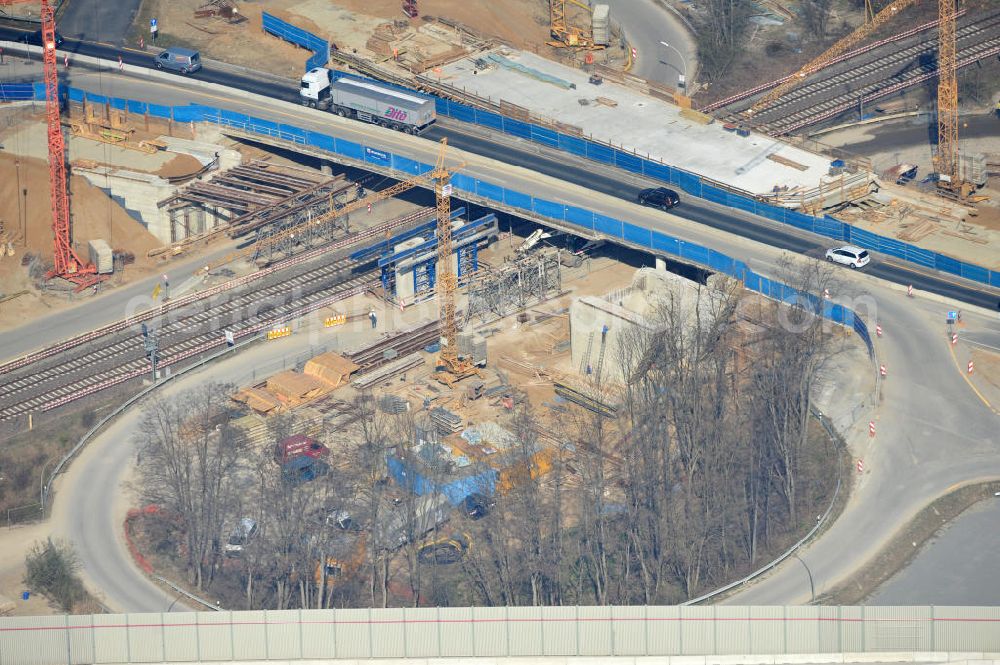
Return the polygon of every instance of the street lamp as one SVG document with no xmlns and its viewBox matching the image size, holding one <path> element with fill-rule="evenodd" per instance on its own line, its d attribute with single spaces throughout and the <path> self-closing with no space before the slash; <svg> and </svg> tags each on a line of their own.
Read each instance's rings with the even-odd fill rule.
<svg viewBox="0 0 1000 665">
<path fill-rule="evenodd" d="M 796 559 L 802 564 L 806 571 L 809 579 L 811 596 L 810 604 L 813 604 L 815 601 L 815 594 L 814 583 L 811 571 L 808 566 L 797 554 L 791 555 Z"/>
<path fill-rule="evenodd" d="M 158 347 L 158 340 L 156 331 L 150 330 L 144 322 L 141 326 L 145 352 L 151 363 L 152 375 L 152 384 L 156 384 L 157 375 Z"/>
<path fill-rule="evenodd" d="M 682 72 L 679 76 L 679 87 L 686 88 L 687 73 L 686 64 L 686 60 L 683 54 L 675 47 L 664 41 L 660 41 L 660 44 L 676 52 L 681 62 Z"/>
</svg>

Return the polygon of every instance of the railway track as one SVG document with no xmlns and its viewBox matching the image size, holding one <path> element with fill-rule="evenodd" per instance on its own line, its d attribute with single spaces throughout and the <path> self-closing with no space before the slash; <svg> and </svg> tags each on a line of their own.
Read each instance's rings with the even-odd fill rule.
<svg viewBox="0 0 1000 665">
<path fill-rule="evenodd" d="M 838 59 L 839 65 L 824 70 L 808 82 L 790 91 L 754 116 L 754 123 L 763 131 L 774 134 L 787 133 L 839 114 L 865 101 L 885 96 L 877 93 L 885 89 L 899 90 L 932 78 L 936 71 L 937 35 L 907 44 L 891 42 L 897 49 L 887 53 L 888 44 L 880 43 L 879 48 L 865 47 L 852 52 L 855 57 Z M 972 63 L 992 55 L 1000 44 L 1000 9 L 963 18 L 956 32 L 959 65 Z M 726 103 L 734 114 L 751 106 L 754 92 L 748 91 L 716 104 L 714 108 Z M 778 84 L 781 80 L 753 89 L 762 93 Z M 915 28 L 909 34 L 921 31 Z"/>
<path fill-rule="evenodd" d="M 324 246 L 311 249 L 240 278 L 167 303 L 0 365 L 0 422 L 33 412 L 46 411 L 151 372 L 139 328 L 144 323 L 156 329 L 159 353 L 158 367 L 167 367 L 225 344 L 225 331 L 231 332 L 236 339 L 245 338 L 378 285 L 367 271 L 360 272 L 360 264 L 345 258 L 320 265 L 310 264 L 324 255 L 372 240 L 383 240 L 392 230 L 420 222 L 435 210 L 428 207 Z"/>
<path fill-rule="evenodd" d="M 831 60 L 827 65 L 828 67 L 880 48 L 888 44 L 906 39 L 938 25 L 939 21 L 935 20 L 920 25 L 906 31 L 847 52 Z M 770 90 L 794 77 L 794 73 L 776 80 L 768 82 L 726 98 L 710 103 L 699 109 L 702 113 L 709 113 L 721 108 L 733 105 L 745 99 Z M 961 18 L 967 11 L 963 9 L 956 12 L 956 17 Z"/>
<path fill-rule="evenodd" d="M 389 231 L 420 221 L 434 210 L 425 209 L 370 228 L 329 244 L 302 252 L 245 276 L 233 279 L 221 284 L 188 295 L 173 299 L 161 305 L 33 352 L 16 359 L 0 364 L 0 377 L 19 369 L 113 333 L 135 327 L 145 321 L 168 314 L 195 303 L 203 302 L 224 293 L 253 284 L 272 275 L 306 263 L 330 252 L 360 244 L 369 240 L 383 240 Z"/>
<path fill-rule="evenodd" d="M 358 263 L 345 259 L 288 276 L 282 275 L 275 282 L 259 288 L 245 290 L 224 301 L 176 310 L 157 330 L 160 359 L 157 366 L 165 367 L 225 343 L 224 331 L 231 331 L 235 338 L 242 338 L 325 306 L 333 301 L 332 296 L 361 292 L 376 283 L 368 272 L 357 274 Z M 126 329 L 15 372 L 4 374 L 0 382 L 0 420 L 6 420 L 33 411 L 43 411 L 149 372 L 150 368 L 138 330 Z"/>
</svg>

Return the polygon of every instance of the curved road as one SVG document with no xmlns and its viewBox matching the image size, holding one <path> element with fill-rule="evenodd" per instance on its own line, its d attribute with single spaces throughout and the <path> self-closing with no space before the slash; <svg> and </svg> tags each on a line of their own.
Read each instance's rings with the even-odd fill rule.
<svg viewBox="0 0 1000 665">
<path fill-rule="evenodd" d="M 844 271 L 852 296 L 870 294 L 879 309 L 872 316 L 886 329 L 882 352 L 892 373 L 885 389 L 885 403 L 876 412 L 880 435 L 872 442 L 855 428 L 846 434 L 867 468 L 854 499 L 841 519 L 803 555 L 819 582 L 818 593 L 860 565 L 895 525 L 951 485 L 984 475 L 1000 474 L 997 416 L 978 401 L 964 380 L 945 341 L 941 313 L 951 307 L 908 298 L 881 280 Z M 772 244 L 787 245 L 799 251 L 816 252 L 823 242 L 716 206 L 686 204 L 678 210 L 691 218 L 759 237 L 763 244 L 666 214 L 643 209 L 601 192 L 630 197 L 638 185 L 616 172 L 568 162 L 562 154 L 554 157 L 529 144 L 494 144 L 479 136 L 462 136 L 444 127 L 439 130 L 477 151 L 485 145 L 507 162 L 523 161 L 543 171 L 550 169 L 563 180 L 582 180 L 586 189 L 467 154 L 468 169 L 492 180 L 509 178 L 512 187 L 529 177 L 537 194 L 553 199 L 583 201 L 596 210 L 646 224 L 747 260 L 756 269 L 770 274 L 783 253 Z M 78 545 L 88 580 L 105 591 L 108 604 L 117 609 L 160 612 L 173 600 L 148 583 L 129 562 L 119 536 L 123 507 L 115 501 L 132 453 L 128 435 L 129 419 L 124 419 L 89 448 L 60 483 L 55 505 L 63 533 Z M 339 123 L 297 106 L 256 101 L 255 113 L 329 131 L 332 125 L 344 137 L 363 137 L 397 151 L 407 151 L 426 161 L 436 145 L 353 123 Z M 171 103 L 177 99 L 224 106 L 226 98 L 211 92 L 180 89 L 183 79 L 170 87 L 154 81 L 137 82 L 128 77 L 92 77 L 88 90 Z M 809 599 L 802 566 L 793 561 L 736 599 L 745 603 L 801 602 Z M 883 263 L 871 270 L 891 278 L 919 276 L 927 286 L 973 301 L 995 299 L 997 294 Z M 966 327 L 971 332 L 997 333 L 997 322 L 966 311 Z M 211 374 L 217 378 L 224 370 L 215 366 Z"/>
<path fill-rule="evenodd" d="M 611 20 L 622 25 L 628 42 L 637 50 L 638 56 L 630 72 L 642 78 L 678 88 L 679 76 L 686 74 L 691 86 L 697 70 L 697 52 L 695 42 L 679 18 L 660 5 L 657 0 L 601 0 L 610 6 Z M 661 42 L 669 44 L 678 50 L 663 46 Z"/>
<path fill-rule="evenodd" d="M 884 336 L 878 342 L 879 361 L 887 366 L 889 374 L 882 387 L 883 402 L 870 414 L 876 425 L 876 438 L 868 438 L 866 416 L 847 435 L 855 459 L 863 459 L 865 471 L 858 478 L 851 501 L 839 519 L 799 556 L 812 573 L 817 596 L 848 579 L 859 563 L 867 560 L 889 541 L 895 529 L 910 520 L 926 504 L 958 484 L 1000 477 L 1000 417 L 983 404 L 967 383 L 963 374 L 970 347 L 959 344 L 953 355 L 944 320 L 947 305 L 907 298 L 900 292 L 870 288 L 877 305 L 877 319 L 884 327 Z M 789 561 L 778 570 L 728 599 L 726 603 L 757 605 L 810 602 L 810 585 L 807 571 L 798 561 Z M 964 332 L 1000 332 L 998 319 L 964 311 Z"/>
</svg>

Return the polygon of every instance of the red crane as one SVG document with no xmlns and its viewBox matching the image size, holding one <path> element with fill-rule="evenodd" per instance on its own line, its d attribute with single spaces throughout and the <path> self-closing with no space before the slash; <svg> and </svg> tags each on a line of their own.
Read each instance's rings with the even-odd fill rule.
<svg viewBox="0 0 1000 665">
<path fill-rule="evenodd" d="M 50 193 L 53 219 L 52 224 L 54 236 L 54 267 L 46 276 L 47 278 L 60 277 L 76 284 L 78 290 L 101 281 L 102 277 L 96 274 L 95 267 L 81 260 L 72 247 L 72 242 L 65 158 L 65 144 L 60 121 L 60 102 L 58 88 L 58 72 L 56 54 L 54 11 L 47 0 L 41 0 L 41 10 L 44 74 L 46 97 L 46 113 L 48 136 L 49 175 Z"/>
</svg>

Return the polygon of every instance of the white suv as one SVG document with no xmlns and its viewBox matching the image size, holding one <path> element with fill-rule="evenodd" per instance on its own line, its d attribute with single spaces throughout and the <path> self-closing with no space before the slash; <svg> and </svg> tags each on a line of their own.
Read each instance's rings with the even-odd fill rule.
<svg viewBox="0 0 1000 665">
<path fill-rule="evenodd" d="M 860 268 L 866 265 L 870 262 L 870 257 L 868 251 L 855 246 L 848 245 L 837 248 L 826 250 L 826 260 L 850 266 L 853 269 Z"/>
</svg>

